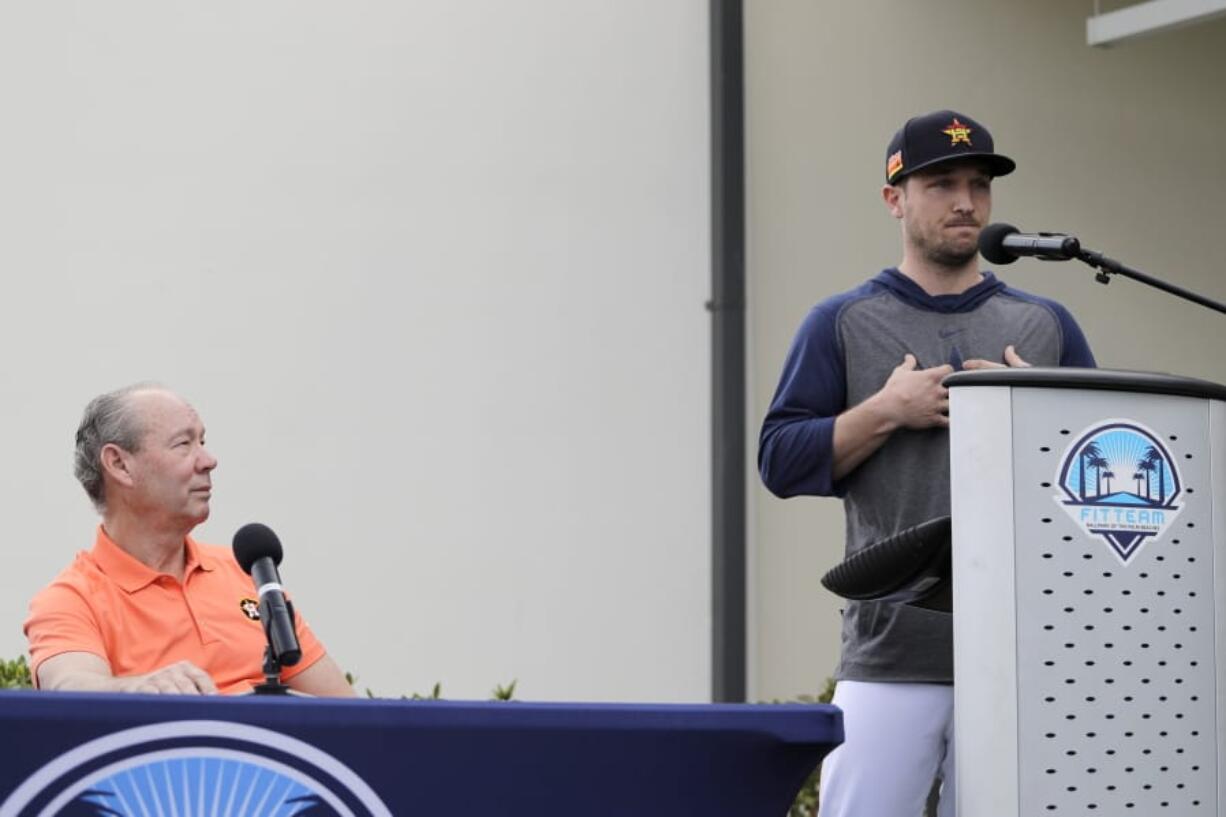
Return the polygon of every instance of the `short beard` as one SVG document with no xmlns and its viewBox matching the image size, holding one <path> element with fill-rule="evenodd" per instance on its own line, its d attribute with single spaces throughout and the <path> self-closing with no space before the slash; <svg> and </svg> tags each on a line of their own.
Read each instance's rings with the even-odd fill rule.
<svg viewBox="0 0 1226 817">
<path fill-rule="evenodd" d="M 919 236 L 912 236 L 911 241 L 914 247 L 919 250 L 925 259 L 932 264 L 952 270 L 960 270 L 972 261 L 978 253 L 978 247 L 974 244 L 967 248 L 961 249 L 944 242 L 933 244 L 928 243 L 925 239 Z"/>
<path fill-rule="evenodd" d="M 971 262 L 978 252 L 976 247 L 964 250 L 958 250 L 947 246 L 923 247 L 924 257 L 933 264 L 951 269 L 961 269 Z"/>
</svg>

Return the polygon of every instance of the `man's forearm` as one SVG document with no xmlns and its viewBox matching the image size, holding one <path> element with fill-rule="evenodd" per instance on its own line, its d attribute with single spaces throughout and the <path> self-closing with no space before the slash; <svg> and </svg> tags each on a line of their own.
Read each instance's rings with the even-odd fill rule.
<svg viewBox="0 0 1226 817">
<path fill-rule="evenodd" d="M 899 425 L 883 408 L 878 394 L 842 413 L 835 419 L 832 444 L 833 454 L 833 479 L 838 480 L 848 475 L 880 448 Z"/>
<path fill-rule="evenodd" d="M 76 652 L 61 654 L 48 659 L 38 669 L 39 686 L 44 689 L 66 691 L 127 692 L 195 694 L 218 692 L 209 674 L 187 661 L 180 661 L 146 674 L 129 676 L 113 676 L 107 660 L 89 653 Z"/>
<path fill-rule="evenodd" d="M 57 673 L 51 678 L 40 681 L 40 687 L 46 690 L 61 691 L 90 692 L 105 692 L 122 691 L 123 685 L 123 679 L 90 670 L 76 670 L 67 672 Z"/>
</svg>

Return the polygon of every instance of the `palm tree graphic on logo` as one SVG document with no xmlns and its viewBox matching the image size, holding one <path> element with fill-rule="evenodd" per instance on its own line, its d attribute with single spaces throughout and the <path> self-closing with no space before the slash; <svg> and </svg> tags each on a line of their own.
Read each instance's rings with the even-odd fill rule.
<svg viewBox="0 0 1226 817">
<path fill-rule="evenodd" d="M 1095 425 L 1078 435 L 1063 456 L 1058 477 L 1060 492 L 1055 498 L 1086 533 L 1104 540 L 1125 564 L 1130 560 L 1147 539 L 1160 536 L 1182 507 L 1175 502 L 1182 493 L 1182 482 L 1173 459 L 1155 433 L 1135 421 L 1115 420 Z M 1127 488 L 1112 490 L 1116 474 L 1132 475 Z"/>
<path fill-rule="evenodd" d="M 1079 477 L 1079 494 L 1083 502 L 1086 500 L 1086 472 L 1089 467 L 1095 467 L 1093 463 L 1100 462 L 1106 464 L 1106 460 L 1102 459 L 1100 449 L 1096 442 L 1091 441 L 1080 450 L 1079 455 L 1081 465 Z"/>
<path fill-rule="evenodd" d="M 1159 506 L 1165 502 L 1164 460 L 1163 454 L 1153 446 L 1149 446 L 1146 451 L 1142 462 L 1138 463 L 1138 467 L 1148 472 L 1157 471 L 1158 477 L 1158 489 L 1159 495 L 1158 502 Z M 1143 467 L 1143 463 L 1149 467 Z"/>
</svg>

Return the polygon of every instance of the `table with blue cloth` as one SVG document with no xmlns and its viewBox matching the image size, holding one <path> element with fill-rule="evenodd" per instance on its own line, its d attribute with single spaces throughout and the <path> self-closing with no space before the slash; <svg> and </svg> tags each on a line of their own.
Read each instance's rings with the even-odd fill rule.
<svg viewBox="0 0 1226 817">
<path fill-rule="evenodd" d="M 803 780 L 843 736 L 840 710 L 826 705 L 670 705 L 307 699 L 270 696 L 220 698 L 9 691 L 0 694 L 0 817 L 77 816 L 278 817 L 458 815 L 462 817 L 576 815 L 783 817 Z"/>
</svg>

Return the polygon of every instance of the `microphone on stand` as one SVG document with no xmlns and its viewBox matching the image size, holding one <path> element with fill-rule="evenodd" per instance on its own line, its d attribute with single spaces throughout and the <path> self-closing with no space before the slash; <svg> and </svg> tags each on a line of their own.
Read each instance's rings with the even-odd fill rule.
<svg viewBox="0 0 1226 817">
<path fill-rule="evenodd" d="M 1039 233 L 1031 234 L 1021 233 L 1017 228 L 1005 223 L 995 223 L 981 230 L 979 241 L 979 251 L 985 259 L 994 264 L 1010 264 L 1023 255 L 1050 261 L 1062 261 L 1081 257 L 1081 244 L 1075 236 L 1052 233 Z"/>
<path fill-rule="evenodd" d="M 281 543 L 273 530 L 260 523 L 250 523 L 239 529 L 233 537 L 233 553 L 240 567 L 253 578 L 259 599 L 260 618 L 265 630 L 272 659 L 279 665 L 292 666 L 300 660 L 302 653 L 294 626 L 292 606 L 285 597 L 277 569 L 283 555 Z"/>
</svg>

